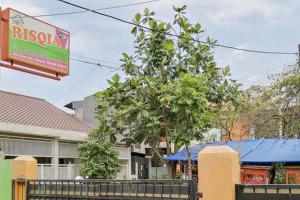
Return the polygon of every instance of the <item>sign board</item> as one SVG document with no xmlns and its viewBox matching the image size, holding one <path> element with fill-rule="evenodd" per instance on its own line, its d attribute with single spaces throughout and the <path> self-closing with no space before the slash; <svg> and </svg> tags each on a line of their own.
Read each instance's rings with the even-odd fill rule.
<svg viewBox="0 0 300 200">
<path fill-rule="evenodd" d="M 290 167 L 286 167 L 286 184 L 300 184 L 300 166 L 288 166 Z"/>
<path fill-rule="evenodd" d="M 69 74 L 69 66 L 70 34 L 71 33 L 29 16 L 10 8 L 8 8 L 2 11 L 2 20 L 1 33 L 2 37 L 1 58 L 4 62 L 5 61 L 34 69 L 40 71 L 56 75 L 57 76 L 65 76 Z"/>
<path fill-rule="evenodd" d="M 241 183 L 244 184 L 269 184 L 270 178 L 270 173 L 271 167 L 267 166 L 256 166 L 252 165 L 246 166 L 245 165 L 241 167 Z"/>
</svg>

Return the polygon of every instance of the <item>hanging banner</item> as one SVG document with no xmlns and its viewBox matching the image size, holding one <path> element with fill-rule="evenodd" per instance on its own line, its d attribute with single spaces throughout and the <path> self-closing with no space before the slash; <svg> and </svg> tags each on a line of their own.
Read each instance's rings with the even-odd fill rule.
<svg viewBox="0 0 300 200">
<path fill-rule="evenodd" d="M 17 11 L 10 8 L 8 8 L 2 11 L 2 23 L 1 34 L 3 35 L 2 39 L 1 58 L 2 60 L 41 71 L 61 76 L 65 76 L 69 74 L 70 33 L 66 31 Z"/>
</svg>

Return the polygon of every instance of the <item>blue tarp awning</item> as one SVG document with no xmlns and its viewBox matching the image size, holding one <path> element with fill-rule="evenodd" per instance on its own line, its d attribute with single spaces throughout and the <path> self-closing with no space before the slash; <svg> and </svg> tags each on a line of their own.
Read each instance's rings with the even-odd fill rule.
<svg viewBox="0 0 300 200">
<path fill-rule="evenodd" d="M 211 146 L 218 146 L 225 145 L 230 147 L 236 151 L 240 153 L 241 162 L 246 163 L 300 163 L 300 139 L 281 139 L 269 139 L 247 140 L 243 140 L 238 143 L 237 141 L 220 142 L 204 144 L 200 144 L 190 147 L 192 161 L 197 161 L 198 154 L 204 147 Z M 184 149 L 173 155 L 169 156 L 164 159 L 174 161 L 187 161 L 187 154 L 186 149 Z"/>
</svg>

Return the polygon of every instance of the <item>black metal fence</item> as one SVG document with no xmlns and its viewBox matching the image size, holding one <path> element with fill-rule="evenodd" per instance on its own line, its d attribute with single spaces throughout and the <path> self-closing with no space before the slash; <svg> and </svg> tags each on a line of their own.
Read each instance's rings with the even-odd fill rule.
<svg viewBox="0 0 300 200">
<path fill-rule="evenodd" d="M 236 200 L 299 200 L 300 198 L 300 185 L 236 185 Z"/>
<path fill-rule="evenodd" d="M 174 200 L 197 200 L 197 188 L 195 182 L 190 180 L 85 180 L 81 181 L 67 180 L 31 180 L 26 183 L 26 188 L 27 200 L 32 200 L 36 199 L 41 200 L 50 200 L 54 199 L 59 200 L 71 199 L 78 200 L 82 199 L 109 200 L 109 199 L 120 200 L 126 199 L 129 200 L 139 199 L 148 200 Z"/>
</svg>

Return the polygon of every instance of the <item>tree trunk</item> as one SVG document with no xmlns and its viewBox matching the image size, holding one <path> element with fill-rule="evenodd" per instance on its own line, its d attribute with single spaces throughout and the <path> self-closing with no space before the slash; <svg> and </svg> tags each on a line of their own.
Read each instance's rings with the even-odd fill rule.
<svg viewBox="0 0 300 200">
<path fill-rule="evenodd" d="M 152 149 L 157 156 L 158 156 L 159 160 L 163 162 L 166 166 L 167 170 L 167 174 L 168 178 L 172 177 L 172 166 L 170 161 L 166 161 L 162 155 L 160 153 L 158 148 L 151 146 Z"/>
<path fill-rule="evenodd" d="M 191 153 L 188 146 L 186 144 L 186 148 L 188 160 L 188 179 L 191 180 L 192 178 L 192 164 L 191 157 Z"/>
<path fill-rule="evenodd" d="M 171 172 L 172 176 L 171 178 L 174 179 L 176 179 L 176 170 L 177 162 L 176 161 L 172 161 L 171 167 L 172 166 Z"/>
<path fill-rule="evenodd" d="M 167 163 L 166 161 L 167 171 L 168 178 L 169 180 L 172 176 L 172 161 L 168 161 Z"/>
</svg>

